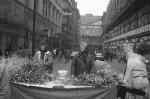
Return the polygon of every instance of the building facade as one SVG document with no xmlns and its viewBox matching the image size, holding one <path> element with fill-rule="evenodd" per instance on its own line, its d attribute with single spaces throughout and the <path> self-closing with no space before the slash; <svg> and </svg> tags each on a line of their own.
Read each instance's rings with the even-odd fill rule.
<svg viewBox="0 0 150 99">
<path fill-rule="evenodd" d="M 79 11 L 77 7 L 77 2 L 76 4 L 75 0 L 56 0 L 57 2 L 62 8 L 64 12 L 64 14 L 62 24 L 62 32 L 61 37 L 63 44 L 62 44 L 64 48 L 69 48 L 76 49 L 74 48 L 78 47 L 79 43 L 79 25 L 80 15 Z"/>
<path fill-rule="evenodd" d="M 110 51 L 115 54 L 119 54 L 118 52 L 121 47 L 123 43 L 130 42 L 136 45 L 140 44 L 142 42 L 150 42 L 150 1 L 148 0 L 110 0 L 107 10 L 104 14 L 102 18 L 102 21 L 103 33 L 101 37 L 101 40 L 104 41 L 104 48 L 109 50 Z"/>
<path fill-rule="evenodd" d="M 35 40 L 35 48 L 38 48 L 40 43 L 43 42 L 48 42 L 48 43 L 51 48 L 58 47 L 61 45 L 61 41 L 59 39 L 57 35 L 61 35 L 62 37 L 62 33 L 64 30 L 64 26 L 67 26 L 68 33 L 72 33 L 72 35 L 76 34 L 77 32 L 77 27 L 73 28 L 72 21 L 76 22 L 77 18 L 73 19 L 74 14 L 79 16 L 79 12 L 78 11 L 76 2 L 73 0 L 0 0 L 0 38 L 1 36 L 0 43 L 0 52 L 4 54 L 6 50 L 10 50 L 14 51 L 21 48 L 32 48 L 32 39 L 34 36 Z M 71 11 L 72 15 L 70 16 L 65 15 L 67 14 L 65 10 L 70 10 L 71 7 Z M 32 38 L 33 29 L 33 25 L 35 19 L 35 32 L 33 37 Z M 65 21 L 64 23 L 65 17 L 67 17 L 67 24 Z M 64 8 L 68 2 L 69 6 L 66 7 L 68 8 Z M 36 4 L 36 9 L 34 5 L 34 4 Z M 71 23 L 69 25 L 68 21 L 69 22 Z"/>
<path fill-rule="evenodd" d="M 100 45 L 100 37 L 102 33 L 102 29 L 101 24 L 102 26 L 101 17 L 99 16 L 94 16 L 90 14 L 88 14 L 86 15 L 81 16 L 80 32 L 81 40 L 82 41 L 86 42 L 89 46 L 94 47 L 100 47 L 101 43 Z"/>
</svg>

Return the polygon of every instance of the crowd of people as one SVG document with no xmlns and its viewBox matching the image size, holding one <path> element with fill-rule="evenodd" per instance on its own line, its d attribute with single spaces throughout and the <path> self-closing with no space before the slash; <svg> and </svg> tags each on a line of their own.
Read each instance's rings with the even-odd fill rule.
<svg viewBox="0 0 150 99">
<path fill-rule="evenodd" d="M 75 55 L 72 54 L 71 50 L 67 49 L 65 49 L 65 50 L 61 48 L 50 51 L 48 50 L 46 45 L 41 45 L 40 49 L 36 52 L 33 58 L 34 61 L 44 63 L 42 64 L 49 65 L 51 73 L 54 75 L 57 75 L 58 70 L 64 70 L 68 71 L 68 75 L 77 77 L 79 75 L 85 73 L 90 73 L 92 69 L 92 67 L 94 63 L 94 51 L 92 54 L 89 50 L 86 46 L 88 46 L 83 44 L 82 45 L 81 50 Z"/>
<path fill-rule="evenodd" d="M 122 51 L 123 55 L 118 56 L 108 52 L 104 54 L 104 60 L 112 60 L 115 58 L 117 58 L 119 63 L 127 64 L 125 65 L 126 67 L 124 73 L 121 74 L 123 75 L 120 79 L 120 81 L 118 85 L 118 97 L 122 98 L 120 99 L 125 99 L 126 93 L 128 93 L 128 92 L 136 95 L 140 95 L 143 97 L 145 97 L 147 95 L 148 91 L 149 81 L 148 72 L 149 62 L 147 56 L 149 52 L 148 49 L 149 51 L 148 46 L 150 45 L 141 44 L 137 47 L 135 47 L 132 43 L 122 44 Z M 42 60 L 44 64 L 51 64 L 51 71 L 53 75 L 57 75 L 57 71 L 60 70 L 67 70 L 69 76 L 73 76 L 77 77 L 81 74 L 85 74 L 83 73 L 89 74 L 91 73 L 93 69 L 96 62 L 96 59 L 98 59 L 95 54 L 90 51 L 85 43 L 84 43 L 80 46 L 80 50 L 78 54 L 73 56 L 71 56 L 71 50 L 57 49 L 55 51 L 51 52 L 45 49 L 47 48 L 43 46 L 42 45 L 39 51 L 35 54 L 35 60 L 37 57 L 37 60 L 41 61 Z M 48 58 L 47 56 L 49 55 L 50 57 Z M 46 63 L 46 61 L 48 62 L 50 63 Z M 45 56 L 44 54 L 45 52 Z"/>
</svg>

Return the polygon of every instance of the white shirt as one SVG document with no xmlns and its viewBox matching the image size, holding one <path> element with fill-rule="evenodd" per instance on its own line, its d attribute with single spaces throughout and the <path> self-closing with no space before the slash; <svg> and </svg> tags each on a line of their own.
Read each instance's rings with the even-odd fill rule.
<svg viewBox="0 0 150 99">
<path fill-rule="evenodd" d="M 147 74 L 146 65 L 144 61 L 145 61 L 145 58 L 137 54 L 133 53 L 131 53 L 128 58 L 127 63 L 126 74 L 125 72 L 124 81 L 126 81 L 130 86 L 132 82 L 132 80 L 136 77 L 140 77 L 147 76 Z"/>
<path fill-rule="evenodd" d="M 48 51 L 44 53 L 44 62 L 43 60 L 44 64 L 48 62 L 51 63 L 52 61 L 52 53 L 49 51 Z M 42 61 L 41 58 L 41 51 L 37 51 L 35 54 L 34 59 L 38 60 L 39 62 Z"/>
</svg>

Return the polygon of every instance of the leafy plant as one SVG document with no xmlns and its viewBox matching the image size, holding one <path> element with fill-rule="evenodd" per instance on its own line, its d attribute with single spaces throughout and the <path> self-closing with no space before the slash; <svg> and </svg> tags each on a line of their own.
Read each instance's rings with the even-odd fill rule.
<svg viewBox="0 0 150 99">
<path fill-rule="evenodd" d="M 51 81 L 51 78 L 48 73 L 47 66 L 46 66 L 39 64 L 38 64 L 29 63 L 25 65 L 19 70 L 14 73 L 11 78 L 11 81 L 17 82 L 30 83 L 37 83 L 41 84 L 46 82 Z"/>
</svg>

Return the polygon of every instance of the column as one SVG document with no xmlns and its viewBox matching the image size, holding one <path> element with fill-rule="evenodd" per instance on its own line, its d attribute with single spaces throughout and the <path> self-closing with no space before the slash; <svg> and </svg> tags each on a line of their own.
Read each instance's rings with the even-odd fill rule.
<svg viewBox="0 0 150 99">
<path fill-rule="evenodd" d="M 38 10 L 41 15 L 43 15 L 43 0 L 39 0 L 38 3 L 38 9 L 40 10 Z"/>
<path fill-rule="evenodd" d="M 46 14 L 46 9 L 45 0 L 43 0 L 42 4 L 43 2 L 43 6 L 42 11 L 44 18 Z"/>
<path fill-rule="evenodd" d="M 52 18 L 53 16 L 53 6 L 51 2 L 50 14 Z"/>
<path fill-rule="evenodd" d="M 55 7 L 54 10 L 54 19 L 55 25 L 57 21 L 56 22 L 57 17 L 56 19 L 57 11 Z"/>
<path fill-rule="evenodd" d="M 49 0 L 49 4 L 48 8 L 49 6 L 48 10 L 50 10 L 48 12 L 48 16 L 50 20 L 51 12 L 51 2 Z"/>
<path fill-rule="evenodd" d="M 33 9 L 34 7 L 34 0 L 29 0 L 29 8 Z"/>
<path fill-rule="evenodd" d="M 60 24 L 62 27 L 62 20 L 63 22 L 62 18 L 63 20 L 63 15 L 61 13 L 60 16 Z"/>
<path fill-rule="evenodd" d="M 58 22 L 59 18 L 58 20 L 59 13 L 56 9 L 56 23 L 58 26 Z"/>
<path fill-rule="evenodd" d="M 5 55 L 6 45 L 7 47 L 6 42 L 7 44 L 6 35 L 4 34 L 3 33 L 1 39 L 2 43 L 1 41 L 1 47 L 2 55 Z"/>
<path fill-rule="evenodd" d="M 60 13 L 59 11 L 58 18 L 58 24 L 60 27 Z"/>
<path fill-rule="evenodd" d="M 48 17 L 48 0 L 46 0 L 46 17 Z"/>
<path fill-rule="evenodd" d="M 52 13 L 53 11 L 52 15 L 52 19 L 54 23 L 55 21 L 55 7 L 53 5 L 53 10 Z"/>
<path fill-rule="evenodd" d="M 58 10 L 57 12 L 57 16 L 56 20 L 57 26 L 57 33 L 61 32 L 59 30 L 60 26 L 59 21 L 60 20 L 59 17 L 60 14 Z"/>
</svg>

